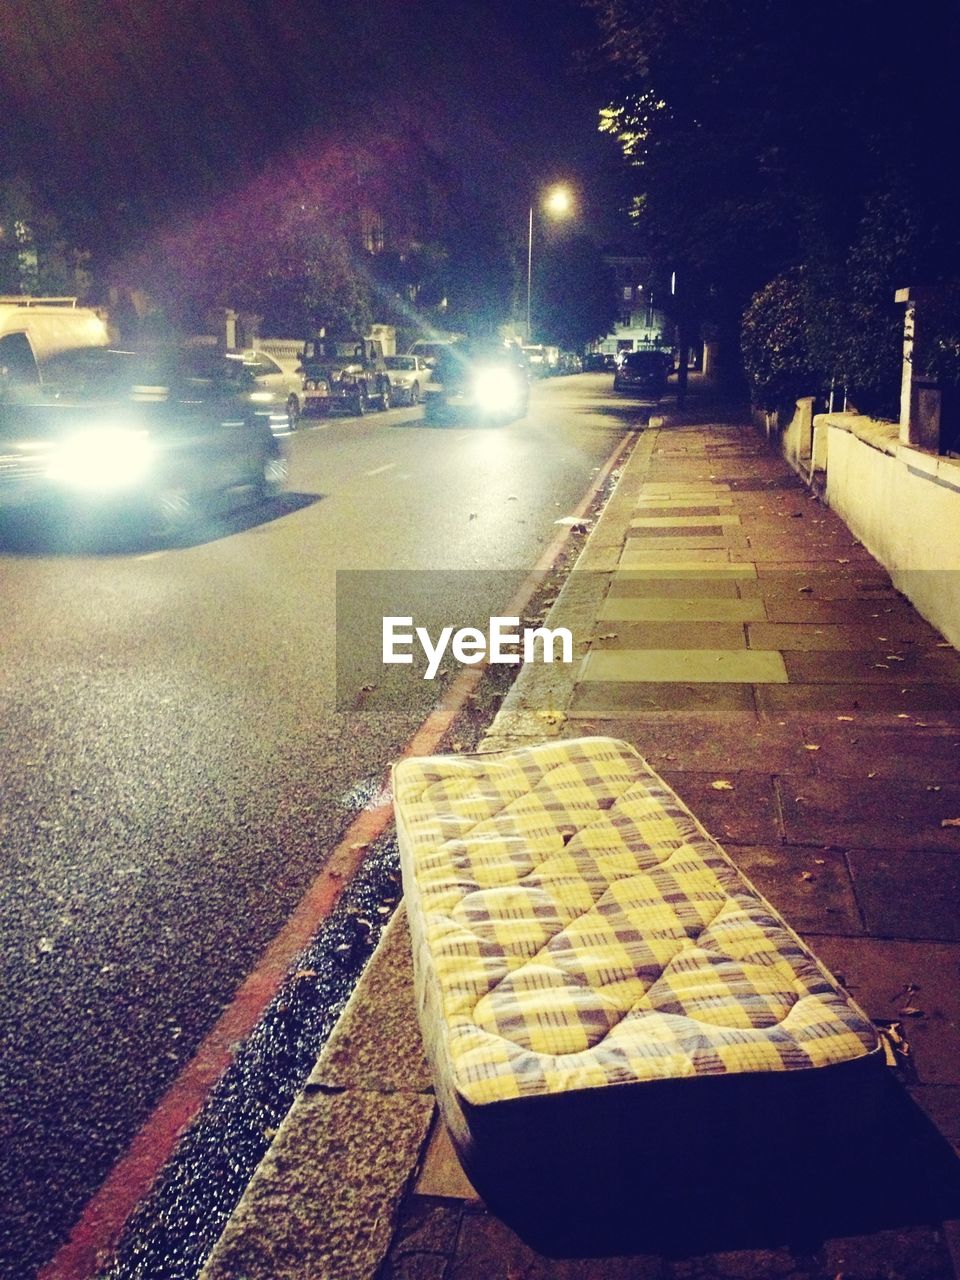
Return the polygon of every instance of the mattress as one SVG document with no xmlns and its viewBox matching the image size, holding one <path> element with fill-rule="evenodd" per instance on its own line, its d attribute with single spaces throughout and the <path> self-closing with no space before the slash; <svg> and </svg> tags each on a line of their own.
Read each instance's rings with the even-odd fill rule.
<svg viewBox="0 0 960 1280">
<path fill-rule="evenodd" d="M 465 1168 L 488 1201 L 598 1193 L 606 1180 L 631 1181 L 708 1151 L 751 1162 L 771 1129 L 798 1149 L 860 1113 L 884 1062 L 876 1031 L 862 1011 L 630 745 L 607 738 L 583 738 L 485 755 L 408 759 L 394 767 L 394 796 L 405 893 L 411 926 L 419 1017 L 441 1109 Z M 601 1154 L 581 1177 L 570 1169 L 586 1146 Z"/>
</svg>

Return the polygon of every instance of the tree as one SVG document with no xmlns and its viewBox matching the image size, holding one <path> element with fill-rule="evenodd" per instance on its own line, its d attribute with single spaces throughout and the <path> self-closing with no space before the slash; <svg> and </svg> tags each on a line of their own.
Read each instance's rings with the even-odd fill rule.
<svg viewBox="0 0 960 1280">
<path fill-rule="evenodd" d="M 70 245 L 53 214 L 46 208 L 30 183 L 15 177 L 0 181 L 0 293 L 83 296 L 89 291 L 92 281 L 88 268 L 89 254 Z"/>
<path fill-rule="evenodd" d="M 805 319 L 813 362 L 850 380 L 868 398 L 884 399 L 891 348 L 888 336 L 893 292 L 909 269 L 915 282 L 958 273 L 960 184 L 944 180 L 944 157 L 950 155 L 960 119 L 952 84 L 960 47 L 960 18 L 951 0 L 926 0 L 921 21 L 906 22 L 894 0 L 807 0 L 800 6 L 772 0 L 589 0 L 598 16 L 606 56 L 619 80 L 619 91 L 604 121 L 634 165 L 636 222 L 655 256 L 674 264 L 686 285 L 686 300 L 701 317 L 715 318 L 729 333 L 751 294 L 788 268 L 804 265 Z"/>
</svg>

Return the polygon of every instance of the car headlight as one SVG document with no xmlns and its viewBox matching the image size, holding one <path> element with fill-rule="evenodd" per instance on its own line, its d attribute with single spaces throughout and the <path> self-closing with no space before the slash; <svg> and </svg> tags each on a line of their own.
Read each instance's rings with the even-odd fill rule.
<svg viewBox="0 0 960 1280">
<path fill-rule="evenodd" d="M 474 378 L 474 396 L 479 408 L 492 412 L 512 410 L 519 404 L 519 388 L 516 376 L 509 369 L 492 368 L 477 371 Z"/>
<path fill-rule="evenodd" d="M 111 491 L 133 487 L 143 479 L 152 466 L 156 454 L 147 432 L 133 429 L 103 427 L 81 431 L 63 440 L 54 451 L 48 469 L 50 479 L 77 489 Z"/>
</svg>

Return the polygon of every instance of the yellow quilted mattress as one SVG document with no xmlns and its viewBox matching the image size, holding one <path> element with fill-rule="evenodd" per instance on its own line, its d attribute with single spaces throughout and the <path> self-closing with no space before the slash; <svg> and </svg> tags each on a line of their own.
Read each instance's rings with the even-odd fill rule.
<svg viewBox="0 0 960 1280">
<path fill-rule="evenodd" d="M 804 1072 L 878 1055 L 878 1038 L 870 1022 L 667 787 L 627 743 L 589 737 L 478 757 L 451 756 L 402 761 L 394 770 L 395 805 L 424 1033 L 440 1093 L 472 1108 L 517 1099 L 657 1081 L 742 1074 Z"/>
</svg>

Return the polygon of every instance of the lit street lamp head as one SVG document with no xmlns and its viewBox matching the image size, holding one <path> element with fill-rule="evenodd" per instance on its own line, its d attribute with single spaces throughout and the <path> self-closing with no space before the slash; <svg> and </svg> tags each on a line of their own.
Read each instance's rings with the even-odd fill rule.
<svg viewBox="0 0 960 1280">
<path fill-rule="evenodd" d="M 573 203 L 572 196 L 570 190 L 563 186 L 558 186 L 551 189 L 544 198 L 544 205 L 548 212 L 556 216 L 563 216 L 571 212 Z"/>
</svg>

